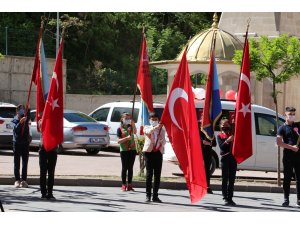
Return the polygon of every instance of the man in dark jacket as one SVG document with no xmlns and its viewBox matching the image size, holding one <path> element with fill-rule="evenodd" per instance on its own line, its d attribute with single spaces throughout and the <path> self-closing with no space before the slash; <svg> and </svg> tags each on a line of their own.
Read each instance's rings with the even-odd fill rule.
<svg viewBox="0 0 300 225">
<path fill-rule="evenodd" d="M 16 115 L 12 122 L 14 126 L 13 129 L 13 145 L 14 161 L 14 165 L 15 187 L 18 188 L 22 187 L 26 188 L 28 187 L 27 178 L 27 171 L 29 155 L 29 145 L 31 137 L 30 135 L 29 128 L 29 116 L 25 116 L 25 107 L 22 105 L 18 105 L 16 109 Z M 20 176 L 20 158 L 22 158 L 22 179 Z"/>
</svg>

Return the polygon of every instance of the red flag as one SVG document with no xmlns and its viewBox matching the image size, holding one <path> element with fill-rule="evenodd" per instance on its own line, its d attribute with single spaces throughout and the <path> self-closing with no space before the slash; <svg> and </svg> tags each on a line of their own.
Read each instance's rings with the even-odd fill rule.
<svg viewBox="0 0 300 225">
<path fill-rule="evenodd" d="M 143 37 L 141 49 L 141 53 L 139 63 L 139 68 L 137 78 L 137 85 L 139 89 L 141 94 L 142 108 L 142 124 L 145 125 L 149 125 L 149 114 L 150 112 L 154 112 L 153 106 L 152 87 L 152 83 L 149 70 L 149 61 L 147 49 L 146 38 L 144 33 L 143 32 Z"/>
<path fill-rule="evenodd" d="M 232 152 L 236 160 L 239 165 L 241 163 L 252 155 L 252 136 L 251 113 L 251 96 L 250 73 L 250 67 L 249 48 L 248 41 L 246 38 L 245 43 L 243 62 L 241 72 L 237 97 L 236 103 L 235 124 L 235 128 L 233 148 Z"/>
<path fill-rule="evenodd" d="M 186 51 L 185 51 L 171 87 L 161 121 L 164 125 L 168 134 L 170 141 L 183 171 L 190 194 L 191 202 L 195 203 L 201 199 L 207 192 L 207 186 L 201 147 L 195 107 L 194 100 L 186 56 Z"/>
<path fill-rule="evenodd" d="M 50 151 L 54 149 L 63 142 L 63 78 L 62 57 L 63 39 L 64 35 L 62 33 L 62 38 L 56 60 L 53 75 L 51 81 L 50 88 L 46 103 L 45 108 L 42 119 L 42 127 L 41 127 L 43 139 L 43 144 L 46 151 Z"/>
</svg>

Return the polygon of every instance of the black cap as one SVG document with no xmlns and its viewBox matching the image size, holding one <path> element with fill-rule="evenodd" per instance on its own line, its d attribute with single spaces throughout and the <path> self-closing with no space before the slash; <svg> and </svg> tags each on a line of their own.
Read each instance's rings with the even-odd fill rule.
<svg viewBox="0 0 300 225">
<path fill-rule="evenodd" d="M 285 110 L 285 112 L 295 112 L 297 110 L 293 107 L 286 107 Z"/>
</svg>

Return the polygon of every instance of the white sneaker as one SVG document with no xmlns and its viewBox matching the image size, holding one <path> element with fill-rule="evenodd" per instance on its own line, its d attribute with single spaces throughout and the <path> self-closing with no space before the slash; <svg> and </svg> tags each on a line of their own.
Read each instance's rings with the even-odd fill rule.
<svg viewBox="0 0 300 225">
<path fill-rule="evenodd" d="M 17 180 L 17 182 L 16 180 L 14 184 L 15 188 L 20 188 L 21 187 L 20 184 L 21 184 L 20 181 Z"/>
<path fill-rule="evenodd" d="M 20 187 L 24 188 L 28 188 L 28 183 L 26 181 L 22 181 L 20 184 Z"/>
</svg>

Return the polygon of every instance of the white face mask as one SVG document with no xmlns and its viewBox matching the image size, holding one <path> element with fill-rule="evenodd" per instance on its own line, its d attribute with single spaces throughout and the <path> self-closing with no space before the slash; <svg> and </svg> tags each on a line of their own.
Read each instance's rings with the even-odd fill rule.
<svg viewBox="0 0 300 225">
<path fill-rule="evenodd" d="M 287 117 L 288 121 L 293 122 L 294 122 L 296 117 L 293 115 L 288 115 Z"/>
<path fill-rule="evenodd" d="M 149 123 L 150 121 L 150 125 L 155 126 L 157 126 L 159 124 L 158 121 L 156 121 L 150 120 Z"/>
<path fill-rule="evenodd" d="M 131 120 L 129 119 L 123 119 L 123 124 L 126 125 L 130 125 L 131 124 Z"/>
</svg>

